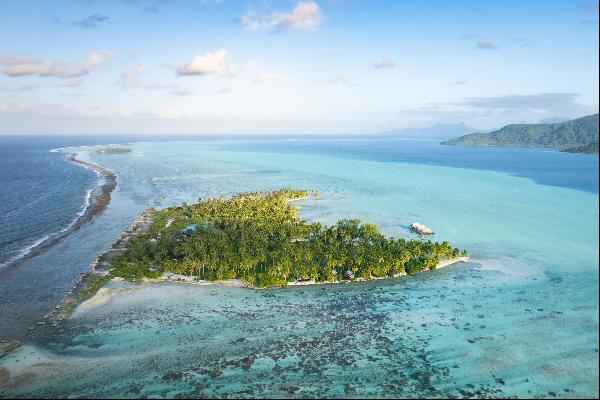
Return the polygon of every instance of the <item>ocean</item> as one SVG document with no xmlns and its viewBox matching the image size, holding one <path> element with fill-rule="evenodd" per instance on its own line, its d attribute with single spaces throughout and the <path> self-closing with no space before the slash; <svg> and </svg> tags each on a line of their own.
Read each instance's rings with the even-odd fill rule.
<svg viewBox="0 0 600 400">
<path fill-rule="evenodd" d="M 65 154 L 78 153 L 78 158 L 110 169 L 117 174 L 117 185 L 107 209 L 44 253 L 7 270 L 0 267 L 0 337 L 8 338 L 27 332 L 23 346 L 0 361 L 0 369 L 7 377 L 0 385 L 0 397 L 144 397 L 511 397 L 598 397 L 598 157 L 539 149 L 461 148 L 440 145 L 437 141 L 359 137 L 275 137 L 178 140 L 86 137 L 49 139 L 52 144 L 19 142 L 21 146 L 0 146 L 0 157 L 15 166 L 2 171 L 2 186 L 12 188 L 2 193 L 2 228 L 1 259 L 10 259 L 44 236 L 63 229 L 81 212 L 87 193 L 99 183 L 95 174 L 64 160 Z M 301 217 L 328 224 L 349 216 L 377 224 L 384 233 L 397 237 L 415 238 L 406 226 L 417 220 L 435 229 L 435 240 L 445 240 L 470 252 L 471 261 L 414 277 L 344 285 L 304 287 L 256 291 L 216 286 L 189 286 L 172 283 L 144 285 L 112 284 L 127 289 L 95 306 L 82 307 L 58 328 L 28 330 L 64 295 L 89 265 L 144 208 L 159 208 L 212 196 L 283 187 L 318 190 L 319 199 L 298 202 Z M 130 154 L 96 154 L 93 144 L 137 141 Z M 43 192 L 52 207 L 31 206 L 17 214 L 10 213 Z M 17 170 L 30 171 L 28 184 L 22 187 Z M 49 149 L 79 146 L 52 153 Z M 35 185 L 37 168 L 42 186 Z"/>
</svg>

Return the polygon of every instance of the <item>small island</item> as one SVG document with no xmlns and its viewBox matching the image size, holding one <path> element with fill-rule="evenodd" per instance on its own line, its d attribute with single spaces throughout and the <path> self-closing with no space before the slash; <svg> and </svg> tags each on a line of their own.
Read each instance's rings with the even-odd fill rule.
<svg viewBox="0 0 600 400">
<path fill-rule="evenodd" d="M 382 235 L 375 226 L 356 219 L 344 219 L 329 227 L 316 223 L 309 223 L 297 217 L 297 209 L 289 205 L 291 201 L 317 196 L 315 192 L 284 189 L 269 192 L 245 193 L 228 198 L 222 197 L 155 211 L 147 233 L 134 238 L 124 253 L 111 259 L 106 279 L 121 278 L 132 281 L 155 280 L 175 275 L 188 277 L 187 281 L 220 281 L 238 279 L 248 287 L 261 288 L 285 286 L 289 284 L 330 283 L 346 281 L 378 279 L 416 273 L 463 260 L 467 253 L 451 246 L 448 242 L 437 243 L 429 241 L 396 239 Z"/>
<path fill-rule="evenodd" d="M 123 147 L 104 147 L 106 148 L 101 148 L 97 150 L 96 151 L 97 154 L 118 154 L 131 153 L 131 148 Z"/>
</svg>

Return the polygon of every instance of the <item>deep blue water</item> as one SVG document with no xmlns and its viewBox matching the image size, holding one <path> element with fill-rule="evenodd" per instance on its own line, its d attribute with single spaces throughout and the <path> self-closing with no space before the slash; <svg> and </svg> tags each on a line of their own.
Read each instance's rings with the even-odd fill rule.
<svg viewBox="0 0 600 400">
<path fill-rule="evenodd" d="M 125 135 L 104 135 L 100 136 L 78 135 L 49 136 L 45 135 L 0 136 L 0 213 L 0 268 L 23 255 L 38 242 L 55 234 L 68 227 L 83 209 L 88 191 L 95 187 L 98 178 L 95 173 L 65 161 L 65 153 L 50 151 L 57 148 L 100 144 L 121 143 L 125 141 L 150 140 L 171 140 L 171 137 L 152 136 L 148 137 Z"/>
<path fill-rule="evenodd" d="M 257 152 L 317 153 L 346 158 L 390 162 L 408 162 L 412 163 L 506 172 L 517 176 L 529 178 L 541 184 L 557 186 L 598 193 L 598 156 L 591 155 L 564 153 L 552 150 L 529 148 L 478 148 L 447 146 L 441 146 L 436 140 L 378 139 L 364 138 L 330 139 L 315 141 L 291 139 L 238 142 L 222 145 L 227 149 Z"/>
<path fill-rule="evenodd" d="M 96 173 L 64 162 L 64 154 L 48 151 L 58 145 L 63 145 L 67 141 L 50 138 L 38 138 L 34 140 L 28 138 L 0 137 L 0 210 L 0 266 L 20 255 L 27 248 L 39 241 L 69 226 L 82 209 L 87 191 L 94 186 L 97 179 Z"/>
</svg>

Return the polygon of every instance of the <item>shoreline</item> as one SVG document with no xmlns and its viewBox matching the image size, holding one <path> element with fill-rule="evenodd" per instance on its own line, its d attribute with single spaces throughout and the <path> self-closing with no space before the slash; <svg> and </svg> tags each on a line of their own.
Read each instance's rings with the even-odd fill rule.
<svg viewBox="0 0 600 400">
<path fill-rule="evenodd" d="M 128 249 L 131 241 L 140 235 L 148 233 L 155 220 L 155 211 L 152 207 L 141 212 L 136 218 L 103 253 L 96 258 L 88 272 L 83 272 L 75 285 L 54 308 L 49 311 L 44 318 L 53 320 L 52 326 L 56 326 L 63 320 L 67 318 L 80 306 L 85 304 L 89 306 L 104 302 L 109 298 L 125 290 L 131 290 L 131 288 L 105 287 L 110 281 L 116 282 L 125 281 L 125 279 L 117 277 L 110 278 L 109 273 L 112 259 L 125 253 Z M 348 280 L 339 280 L 319 282 L 310 280 L 289 282 L 281 286 L 257 287 L 243 281 L 239 278 L 213 281 L 203 280 L 196 276 L 191 276 L 164 271 L 160 277 L 152 278 L 143 277 L 140 282 L 131 282 L 142 285 L 147 284 L 169 282 L 202 285 L 225 286 L 257 290 L 278 289 L 287 287 L 360 282 L 375 280 L 392 279 L 408 275 L 405 271 L 392 276 L 376 277 L 372 276 L 368 279 L 360 278 Z M 469 262 L 469 256 L 460 256 L 455 258 L 439 260 L 435 269 L 440 269 L 461 262 Z M 100 173 L 105 172 L 103 168 L 71 157 L 71 160 L 80 164 L 87 168 L 91 168 Z M 287 199 L 286 203 L 307 199 L 311 196 L 303 196 L 295 198 Z M 419 274 L 430 270 L 424 270 L 415 273 Z M 173 221 L 168 220 L 167 226 Z"/>
<path fill-rule="evenodd" d="M 52 326 L 56 326 L 63 320 L 69 317 L 72 313 L 79 305 L 96 296 L 108 281 L 108 270 L 110 269 L 112 259 L 126 252 L 132 239 L 140 235 L 148 233 L 151 226 L 154 221 L 154 209 L 146 209 L 115 239 L 109 247 L 92 262 L 89 271 L 81 274 L 77 282 L 74 286 L 63 298 L 59 303 L 44 316 L 44 320 L 52 320 Z"/>
<path fill-rule="evenodd" d="M 85 203 L 82 210 L 67 227 L 40 240 L 29 247 L 24 249 L 24 253 L 9 261 L 0 267 L 3 270 L 9 270 L 17 267 L 21 265 L 26 261 L 47 251 L 66 237 L 73 232 L 79 230 L 83 224 L 87 223 L 95 216 L 104 211 L 110 202 L 111 194 L 117 186 L 117 175 L 112 171 L 108 169 L 76 158 L 76 153 L 72 153 L 65 157 L 65 161 L 70 162 L 77 165 L 95 172 L 101 179 L 98 185 L 88 190 Z"/>
<path fill-rule="evenodd" d="M 252 286 L 238 279 L 221 280 L 215 281 L 197 280 L 195 276 L 190 276 L 169 272 L 165 272 L 161 277 L 151 279 L 145 278 L 142 283 L 156 283 L 169 282 L 190 284 L 199 285 L 205 285 L 226 286 L 256 290 L 279 289 L 287 287 L 301 286 L 320 285 L 345 283 L 364 282 L 379 280 L 389 280 L 409 275 L 406 272 L 397 274 L 392 277 L 372 277 L 368 279 L 357 278 L 356 280 L 332 281 L 319 282 L 313 281 L 306 281 L 288 282 L 286 286 L 268 287 L 262 288 Z M 461 262 L 469 262 L 470 256 L 462 256 L 453 259 L 441 260 L 434 270 L 438 270 Z M 415 275 L 428 272 L 432 270 L 427 270 L 416 273 Z"/>
<path fill-rule="evenodd" d="M 127 287 L 119 288 L 103 286 L 91 297 L 74 306 L 85 309 L 89 309 L 106 304 L 112 298 L 121 294 L 143 289 L 144 286 L 163 283 L 170 283 L 203 286 L 224 286 L 242 289 L 257 290 L 273 290 L 297 287 L 320 285 L 347 284 L 383 280 L 390 280 L 409 275 L 406 273 L 397 274 L 392 277 L 373 277 L 368 280 L 358 278 L 354 281 L 332 281 L 320 282 L 312 281 L 288 282 L 286 286 L 261 288 L 252 286 L 238 279 L 218 280 L 219 281 L 196 280 L 197 277 L 178 274 L 170 272 L 165 272 L 160 278 L 144 278 L 141 283 L 137 283 L 136 287 Z M 443 260 L 438 264 L 435 270 L 441 269 L 462 262 L 467 262 L 470 260 L 469 256 L 462 256 L 453 259 Z M 128 282 L 121 278 L 113 278 L 111 282 Z M 431 270 L 418 272 L 417 275 L 431 271 Z"/>
</svg>

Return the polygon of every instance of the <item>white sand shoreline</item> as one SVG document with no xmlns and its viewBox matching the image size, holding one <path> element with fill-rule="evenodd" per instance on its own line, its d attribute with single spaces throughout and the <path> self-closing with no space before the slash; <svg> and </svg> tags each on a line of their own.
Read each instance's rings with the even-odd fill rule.
<svg viewBox="0 0 600 400">
<path fill-rule="evenodd" d="M 238 279 L 234 279 L 213 281 L 201 280 L 194 276 L 190 276 L 169 272 L 165 272 L 161 277 L 152 279 L 144 278 L 143 283 L 149 283 L 172 282 L 199 285 L 211 285 L 235 287 L 258 290 L 271 289 L 276 289 L 281 287 L 276 287 L 262 288 L 254 287 Z M 346 283 L 350 283 L 353 281 L 327 281 L 323 282 L 309 281 L 299 281 L 295 282 L 288 282 L 286 287 L 330 284 Z M 440 261 L 436 267 L 436 270 L 462 262 L 469 262 L 469 256 L 459 257 Z M 372 277 L 368 280 L 357 278 L 354 282 L 391 279 L 396 278 L 409 275 L 406 272 L 397 274 L 393 277 Z M 428 271 L 422 271 L 421 273 Z"/>
<path fill-rule="evenodd" d="M 198 280 L 194 276 L 190 276 L 168 272 L 165 272 L 160 278 L 144 278 L 141 285 L 137 287 L 125 287 L 121 288 L 107 287 L 102 288 L 91 298 L 85 301 L 78 306 L 79 310 L 84 311 L 106 304 L 111 298 L 124 293 L 144 289 L 143 285 L 169 282 L 183 284 L 205 286 L 225 286 L 238 288 L 258 290 L 277 289 L 288 287 L 337 284 L 350 284 L 354 282 L 367 282 L 371 280 L 387 280 L 409 275 L 405 273 L 397 274 L 393 277 L 373 277 L 369 280 L 357 279 L 354 281 L 330 281 L 322 282 L 310 281 L 290 282 L 284 287 L 276 287 L 260 288 L 254 287 L 238 279 L 234 279 L 214 281 Z M 469 262 L 469 256 L 465 256 L 441 261 L 435 269 L 439 269 L 462 262 Z M 123 282 L 124 278 L 113 278 L 112 282 Z"/>
</svg>

